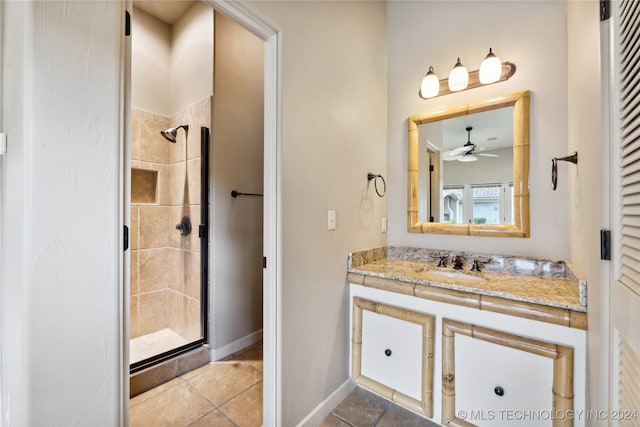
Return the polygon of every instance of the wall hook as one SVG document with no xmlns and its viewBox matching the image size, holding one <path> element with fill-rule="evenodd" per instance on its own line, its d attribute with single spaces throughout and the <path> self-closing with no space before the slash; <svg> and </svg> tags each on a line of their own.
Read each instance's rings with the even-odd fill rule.
<svg viewBox="0 0 640 427">
<path fill-rule="evenodd" d="M 382 175 L 378 174 L 374 174 L 369 172 L 367 176 L 368 181 L 374 180 L 374 184 L 375 190 L 378 196 L 382 198 L 386 193 L 386 183 Z M 382 194 L 380 192 L 378 188 L 377 181 L 378 183 L 378 178 L 382 180 L 383 185 L 383 189 Z"/>
<path fill-rule="evenodd" d="M 567 156 L 559 158 L 552 158 L 552 189 L 555 191 L 557 188 L 557 161 L 566 161 L 577 165 L 578 161 L 578 154 L 579 153 L 575 152 Z"/>
</svg>

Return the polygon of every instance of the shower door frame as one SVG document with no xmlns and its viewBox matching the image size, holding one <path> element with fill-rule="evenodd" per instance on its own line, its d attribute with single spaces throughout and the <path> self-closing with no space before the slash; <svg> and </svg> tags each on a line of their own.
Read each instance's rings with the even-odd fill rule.
<svg viewBox="0 0 640 427">
<path fill-rule="evenodd" d="M 209 337 L 209 318 L 208 314 L 209 300 L 209 230 L 209 163 L 210 141 L 210 127 L 200 126 L 201 159 L 200 174 L 200 220 L 197 229 L 200 242 L 200 315 L 201 337 L 198 339 L 134 363 L 130 365 L 130 375 L 200 347 L 208 343 Z"/>
</svg>

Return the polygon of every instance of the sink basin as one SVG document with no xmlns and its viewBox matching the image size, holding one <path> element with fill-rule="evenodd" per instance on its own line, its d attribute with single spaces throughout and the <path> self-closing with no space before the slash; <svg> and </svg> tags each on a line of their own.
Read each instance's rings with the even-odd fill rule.
<svg viewBox="0 0 640 427">
<path fill-rule="evenodd" d="M 468 283 L 473 282 L 478 283 L 486 281 L 486 279 L 482 277 L 470 274 L 464 272 L 447 270 L 424 270 L 422 272 L 425 277 L 432 277 L 432 280 L 447 279 L 453 281 L 459 281 Z"/>
</svg>

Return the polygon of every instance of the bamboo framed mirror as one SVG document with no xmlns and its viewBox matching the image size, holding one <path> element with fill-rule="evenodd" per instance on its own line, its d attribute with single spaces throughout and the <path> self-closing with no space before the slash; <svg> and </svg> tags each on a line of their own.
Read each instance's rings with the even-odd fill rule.
<svg viewBox="0 0 640 427">
<path fill-rule="evenodd" d="M 408 118 L 408 213 L 408 232 L 507 237 L 530 237 L 529 160 L 529 114 L 530 94 L 528 90 L 481 102 L 468 104 L 429 113 L 413 115 Z"/>
</svg>

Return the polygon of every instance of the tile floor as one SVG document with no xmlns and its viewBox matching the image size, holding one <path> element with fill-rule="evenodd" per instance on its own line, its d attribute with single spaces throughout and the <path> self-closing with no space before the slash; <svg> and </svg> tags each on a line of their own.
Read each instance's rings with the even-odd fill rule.
<svg viewBox="0 0 640 427">
<path fill-rule="evenodd" d="M 341 403 L 337 405 L 325 419 L 321 423 L 319 427 L 438 427 L 439 425 L 360 387 L 356 387 Z"/>
<path fill-rule="evenodd" d="M 130 399 L 130 427 L 185 427 L 222 426 L 259 427 L 262 423 L 262 405 L 263 351 L 261 342 L 223 360 L 213 362 Z"/>
<path fill-rule="evenodd" d="M 136 427 L 260 427 L 262 423 L 262 402 L 263 350 L 261 342 L 223 360 L 213 362 L 137 396 L 130 400 L 130 427 Z M 437 427 L 438 425 L 360 387 L 356 387 L 321 423 L 319 427 Z"/>
</svg>

